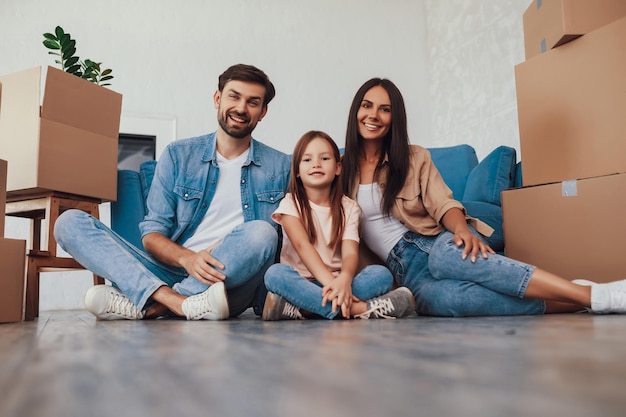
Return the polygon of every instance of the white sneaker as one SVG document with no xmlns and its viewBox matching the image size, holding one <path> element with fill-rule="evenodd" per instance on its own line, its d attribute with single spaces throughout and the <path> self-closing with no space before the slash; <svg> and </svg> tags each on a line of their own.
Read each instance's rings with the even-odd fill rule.
<svg viewBox="0 0 626 417">
<path fill-rule="evenodd" d="M 107 285 L 97 285 L 92 287 L 87 291 L 84 301 L 86 309 L 93 314 L 100 320 L 123 320 L 121 319 L 135 320 L 142 319 L 144 314 L 134 305 L 128 297 L 115 287 Z"/>
<path fill-rule="evenodd" d="M 226 295 L 226 290 L 223 282 L 217 282 L 209 287 L 209 289 L 202 293 L 188 297 L 182 302 L 182 308 L 187 320 L 223 320 L 229 318 L 229 310 L 228 301 Z"/>
<path fill-rule="evenodd" d="M 578 279 L 571 281 L 576 284 L 587 286 L 591 286 L 591 306 L 590 311 L 597 314 L 622 313 L 626 313 L 626 280 L 622 280 L 605 283 L 597 283 L 582 279 Z"/>
</svg>

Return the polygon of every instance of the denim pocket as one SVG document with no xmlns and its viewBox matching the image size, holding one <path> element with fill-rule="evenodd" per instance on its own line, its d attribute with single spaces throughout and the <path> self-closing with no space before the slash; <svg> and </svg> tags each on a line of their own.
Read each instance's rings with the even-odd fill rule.
<svg viewBox="0 0 626 417">
<path fill-rule="evenodd" d="M 176 185 L 173 190 L 175 195 L 178 197 L 178 201 L 176 210 L 177 220 L 181 223 L 185 223 L 190 221 L 201 199 L 203 194 L 202 190 L 200 190 L 180 185 Z"/>
<path fill-rule="evenodd" d="M 410 231 L 405 233 L 402 239 L 407 242 L 418 247 L 422 251 L 429 254 L 438 236 L 424 236 L 414 232 Z"/>
<path fill-rule="evenodd" d="M 282 190 L 277 190 L 273 191 L 267 191 L 257 192 L 256 196 L 258 204 L 258 219 L 266 220 L 272 224 L 274 223 L 271 218 L 272 213 L 277 209 L 278 205 L 285 195 L 285 192 Z"/>
<path fill-rule="evenodd" d="M 283 190 L 277 191 L 265 191 L 256 193 L 257 199 L 260 203 L 264 203 L 275 204 L 281 201 L 285 194 Z"/>
</svg>

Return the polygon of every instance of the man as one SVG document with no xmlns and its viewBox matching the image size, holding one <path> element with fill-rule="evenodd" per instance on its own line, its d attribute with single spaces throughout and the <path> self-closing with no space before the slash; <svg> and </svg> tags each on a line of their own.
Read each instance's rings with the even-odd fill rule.
<svg viewBox="0 0 626 417">
<path fill-rule="evenodd" d="M 171 313 L 192 320 L 204 319 L 219 320 L 238 315 L 251 306 L 260 314 L 264 291 L 263 274 L 274 261 L 278 242 L 277 225 L 271 221 L 271 214 L 284 195 L 289 179 L 290 160 L 288 156 L 253 139 L 251 135 L 258 122 L 262 120 L 275 93 L 274 86 L 264 72 L 253 66 L 238 64 L 227 69 L 219 78 L 214 100 L 219 125 L 217 131 L 204 136 L 172 142 L 160 157 L 147 200 L 148 213 L 140 225 L 145 253 L 131 245 L 102 223 L 82 211 L 68 210 L 60 216 L 55 225 L 55 237 L 62 248 L 89 270 L 113 282 L 115 286 L 101 285 L 90 288 L 85 297 L 85 307 L 101 320 L 156 318 Z"/>
</svg>

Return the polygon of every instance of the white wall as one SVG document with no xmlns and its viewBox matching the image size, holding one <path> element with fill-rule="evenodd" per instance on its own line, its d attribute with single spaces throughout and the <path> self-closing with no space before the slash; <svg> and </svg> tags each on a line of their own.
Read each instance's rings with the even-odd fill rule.
<svg viewBox="0 0 626 417">
<path fill-rule="evenodd" d="M 123 94 L 123 117 L 143 117 L 172 122 L 177 139 L 214 131 L 217 122 L 211 100 L 220 73 L 231 64 L 241 62 L 253 64 L 265 70 L 278 88 L 267 116 L 254 132 L 256 138 L 289 153 L 298 137 L 308 129 L 326 130 L 342 146 L 347 113 L 353 94 L 364 81 L 375 76 L 388 77 L 398 85 L 406 100 L 411 141 L 427 146 L 444 146 L 461 143 L 474 144 L 481 159 L 497 145 L 506 144 L 519 149 L 514 88 L 513 65 L 523 60 L 521 17 L 530 0 L 340 0 L 293 1 L 289 0 L 184 0 L 176 2 L 163 0 L 103 0 L 88 3 L 74 0 L 0 0 L 0 33 L 5 41 L 0 43 L 0 75 L 39 65 L 54 65 L 53 58 L 41 44 L 42 34 L 61 24 L 77 40 L 78 56 L 101 61 L 114 70 L 113 89 Z M 82 296 L 90 284 L 91 275 L 85 272 L 44 273 L 41 288 L 41 309 L 81 308 Z M 6 236 L 26 239 L 28 235 L 28 222 L 8 218 Z"/>
<path fill-rule="evenodd" d="M 423 1 L 327 0 L 306 1 L 278 0 L 187 0 L 174 2 L 169 0 L 103 0 L 88 3 L 74 0 L 1 0 L 0 7 L 0 30 L 6 40 L 0 43 L 0 75 L 39 65 L 55 64 L 41 43 L 42 33 L 53 30 L 58 23 L 77 40 L 78 56 L 100 61 L 114 71 L 113 89 L 123 94 L 123 113 L 160 114 L 176 117 L 179 138 L 202 134 L 216 129 L 216 118 L 212 103 L 218 75 L 231 64 L 242 62 L 253 64 L 265 70 L 277 87 L 277 95 L 267 116 L 255 132 L 255 137 L 290 153 L 294 143 L 305 131 L 313 128 L 325 130 L 342 144 L 349 105 L 356 90 L 363 82 L 374 76 L 386 76 L 396 81 L 408 97 L 416 136 L 424 136 L 429 129 L 426 46 Z"/>
<path fill-rule="evenodd" d="M 431 136 L 424 143 L 430 146 L 444 146 L 467 143 L 475 147 L 480 160 L 498 145 L 507 145 L 517 149 L 519 158 L 519 138 L 514 73 L 514 66 L 524 60 L 522 16 L 532 0 L 426 0 L 427 30 L 431 101 L 429 105 L 432 112 Z"/>
</svg>

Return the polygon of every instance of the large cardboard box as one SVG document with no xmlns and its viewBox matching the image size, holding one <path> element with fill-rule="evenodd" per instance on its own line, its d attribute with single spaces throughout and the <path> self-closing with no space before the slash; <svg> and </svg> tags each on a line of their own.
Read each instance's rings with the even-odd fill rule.
<svg viewBox="0 0 626 417">
<path fill-rule="evenodd" d="M 606 282 L 626 278 L 626 258 L 621 240 L 626 234 L 626 191 L 626 173 L 581 180 L 508 190 L 502 192 L 503 221 L 505 241 L 505 254 L 510 257 L 539 267 L 569 279 L 583 278 L 599 282 Z"/>
<path fill-rule="evenodd" d="M 8 160 L 11 168 L 8 173 L 7 190 L 10 195 L 35 194 L 45 190 L 57 191 L 105 200 L 115 200 L 117 185 L 117 149 L 122 98 L 120 94 L 55 68 L 35 68 L 0 77 L 0 158 Z"/>
<path fill-rule="evenodd" d="M 26 240 L 17 240 L 0 237 L 0 323 L 13 322 L 22 321 L 23 315 L 25 292 L 25 268 Z"/>
<path fill-rule="evenodd" d="M 626 16 L 626 1 L 622 0 L 533 0 L 523 15 L 525 53 L 526 59 L 533 57 L 588 33 L 621 17 Z"/>
<path fill-rule="evenodd" d="M 515 66 L 521 159 L 523 168 L 523 186 L 536 185 L 626 172 L 626 118 L 623 113 L 626 108 L 626 17 L 557 48 Z"/>
<path fill-rule="evenodd" d="M 6 192 L 7 162 L 0 159 L 0 323 L 22 321 L 25 293 L 26 255 L 26 240 L 4 239 L 6 204 Z"/>
</svg>

